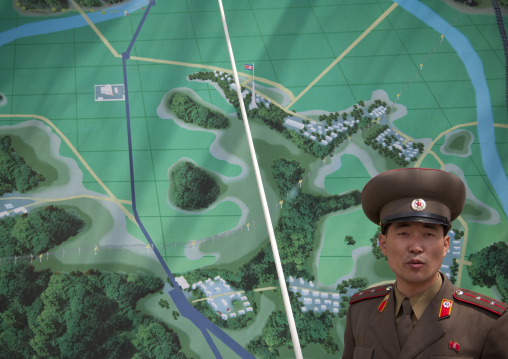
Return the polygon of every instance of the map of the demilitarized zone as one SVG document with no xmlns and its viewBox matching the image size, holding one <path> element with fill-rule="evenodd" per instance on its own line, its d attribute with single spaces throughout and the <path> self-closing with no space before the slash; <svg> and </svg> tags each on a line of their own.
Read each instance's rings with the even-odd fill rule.
<svg viewBox="0 0 508 359">
<path fill-rule="evenodd" d="M 389 169 L 423 167 L 449 171 L 465 181 L 467 196 L 465 208 L 450 232 L 450 249 L 440 269 L 453 283 L 503 301 L 508 301 L 508 135 L 506 73 L 508 7 L 502 0 L 222 0 L 2 0 L 0 10 L 0 358 L 295 358 L 289 315 L 291 311 L 304 358 L 336 358 L 342 355 L 346 313 L 351 295 L 367 287 L 392 282 L 395 278 L 377 244 L 379 228 L 365 217 L 359 200 L 363 186 L 374 176 Z"/>
</svg>

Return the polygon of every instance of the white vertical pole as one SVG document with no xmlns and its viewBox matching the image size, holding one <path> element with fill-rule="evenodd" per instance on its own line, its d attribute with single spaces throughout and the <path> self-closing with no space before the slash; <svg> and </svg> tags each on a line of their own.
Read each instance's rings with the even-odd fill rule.
<svg viewBox="0 0 508 359">
<path fill-rule="evenodd" d="M 251 108 L 255 108 L 256 104 L 255 99 L 255 82 L 254 78 L 255 76 L 255 70 L 254 61 L 253 63 L 253 67 L 252 72 L 253 70 L 252 87 L 252 93 Z"/>
<path fill-rule="evenodd" d="M 288 292 L 279 254 L 268 206 L 257 160 L 254 146 L 246 112 L 241 92 L 241 88 L 232 49 L 226 21 L 224 11 L 222 4 L 222 0 L 218 0 L 220 10 L 229 54 L 238 95 L 240 108 L 245 128 L 250 152 L 254 170 L 261 201 L 273 254 L 281 291 L 292 340 L 296 359 L 303 359 L 297 331 L 291 306 Z"/>
</svg>

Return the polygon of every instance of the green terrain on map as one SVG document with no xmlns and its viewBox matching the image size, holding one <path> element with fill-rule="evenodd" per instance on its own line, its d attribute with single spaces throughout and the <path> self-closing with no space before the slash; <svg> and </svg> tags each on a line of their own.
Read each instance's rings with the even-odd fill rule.
<svg viewBox="0 0 508 359">
<path fill-rule="evenodd" d="M 89 7 L 69 2 L 62 9 L 30 8 L 31 2 L 3 2 L 0 6 L 0 32 L 17 31 L 14 38 L 0 47 L 0 177 L 3 195 L 0 202 L 2 240 L 0 314 L 7 328 L 0 338 L 0 357 L 22 350 L 25 356 L 85 357 L 88 351 L 79 345 L 98 343 L 95 354 L 111 353 L 111 357 L 170 357 L 212 358 L 209 343 L 168 294 L 173 287 L 154 252 L 154 246 L 178 281 L 188 301 L 251 354 L 260 358 L 294 358 L 287 321 L 237 93 L 218 5 L 212 1 L 147 1 L 127 0 L 114 6 Z M 508 224 L 501 197 L 489 180 L 482 158 L 474 84 L 458 51 L 446 38 L 392 0 L 332 0 L 227 1 L 224 7 L 243 98 L 304 357 L 332 358 L 341 355 L 348 298 L 360 289 L 395 279 L 376 245 L 377 227 L 364 216 L 359 198 L 362 187 L 377 173 L 405 166 L 443 169 L 459 176 L 466 183 L 467 201 L 461 217 L 453 223 L 452 245 L 441 270 L 457 284 L 506 302 L 508 290 L 505 259 L 497 253 L 505 253 Z M 494 120 L 495 147 L 504 167 L 496 169 L 507 175 L 506 60 L 497 22 L 488 0 L 472 8 L 457 1 L 419 1 L 466 37 L 482 63 Z M 88 20 L 67 30 L 58 27 L 43 35 L 32 27 L 35 23 L 70 18 Z M 37 225 L 45 211 L 71 218 L 69 228 Z M 213 341 L 224 359 L 239 356 L 213 335 Z M 72 308 L 88 313 L 86 325 L 70 315 Z M 65 321 L 66 335 L 46 328 Z M 7 177 L 14 160 L 19 168 L 15 179 Z M 46 228 L 31 234 L 21 223 L 38 222 L 29 228 Z M 25 288 L 29 299 L 18 297 L 16 288 Z M 129 149 L 132 154 L 133 178 L 130 171 Z M 103 314 L 94 303 L 105 303 Z M 487 264 L 496 262 L 493 276 Z M 122 55 L 130 51 L 123 68 Z M 46 230 L 58 240 L 48 240 Z M 23 247 L 13 245 L 23 237 Z"/>
</svg>

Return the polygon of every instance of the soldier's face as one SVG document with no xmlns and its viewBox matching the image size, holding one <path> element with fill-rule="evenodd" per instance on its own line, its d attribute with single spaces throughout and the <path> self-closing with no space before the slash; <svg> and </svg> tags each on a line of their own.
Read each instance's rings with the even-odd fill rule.
<svg viewBox="0 0 508 359">
<path fill-rule="evenodd" d="M 397 285 L 398 289 L 406 295 L 411 296 L 419 293 L 430 287 L 437 278 L 437 273 L 441 267 L 443 258 L 449 250 L 449 237 L 443 234 L 443 228 L 441 225 L 417 222 L 403 222 L 390 224 L 385 235 L 381 234 L 379 237 L 379 246 L 382 252 L 387 256 L 388 262 L 390 267 L 396 275 Z"/>
</svg>

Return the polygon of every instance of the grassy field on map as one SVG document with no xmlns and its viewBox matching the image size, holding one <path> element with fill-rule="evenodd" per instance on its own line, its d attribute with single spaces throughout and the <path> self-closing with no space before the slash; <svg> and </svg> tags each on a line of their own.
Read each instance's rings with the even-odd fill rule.
<svg viewBox="0 0 508 359">
<path fill-rule="evenodd" d="M 86 227 L 76 236 L 30 260 L 37 270 L 67 273 L 91 269 L 132 274 L 141 271 L 164 279 L 165 289 L 148 295 L 137 302 L 136 309 L 156 318 L 177 333 L 186 357 L 207 358 L 214 356 L 205 337 L 168 294 L 173 287 L 153 251 L 156 246 L 171 273 L 193 279 L 188 285 L 214 280 L 216 288 L 183 291 L 189 302 L 209 307 L 214 323 L 255 357 L 294 358 L 294 352 L 285 342 L 276 343 L 269 329 L 274 313 L 285 311 L 275 279 L 275 266 L 264 266 L 267 272 L 237 287 L 222 278 L 236 278 L 259 264 L 256 259 L 270 251 L 267 230 L 243 124 L 235 106 L 226 99 L 218 79 L 233 75 L 217 3 L 212 1 L 156 1 L 144 19 L 150 1 L 131 12 L 125 0 L 125 13 L 100 22 L 100 16 L 113 16 L 116 6 L 80 10 L 74 7 L 62 14 L 18 12 L 11 1 L 0 4 L 0 33 L 17 28 L 17 37 L 0 48 L 0 136 L 10 135 L 15 148 L 30 166 L 46 175 L 46 181 L 30 192 L 6 194 L 0 200 L 0 208 L 9 203 L 31 210 L 51 204 L 78 211 Z M 502 299 L 498 288 L 474 285 L 468 273 L 471 256 L 495 242 L 506 242 L 508 223 L 502 200 L 487 176 L 478 129 L 476 90 L 459 52 L 448 39 L 391 0 L 328 0 L 240 1 L 228 0 L 223 3 L 241 85 L 251 98 L 253 73 L 243 65 L 254 64 L 255 88 L 268 112 L 284 114 L 283 129 L 298 132 L 284 121 L 288 119 L 322 126 L 321 115 L 349 113 L 360 107 L 370 122 L 335 147 L 330 155 L 320 158 L 288 138 L 284 131 L 270 128 L 260 111 L 249 120 L 272 222 L 277 229 L 297 199 L 307 195 L 317 204 L 359 191 L 378 172 L 401 167 L 365 142 L 385 124 L 405 143 L 423 143 L 424 149 L 408 165 L 444 169 L 461 177 L 467 185 L 466 208 L 452 228 L 466 232 L 448 256 L 459 264 L 456 284 Z M 343 348 L 344 300 L 358 289 L 351 287 L 339 296 L 338 285 L 345 280 L 364 278 L 368 286 L 395 279 L 384 258 L 375 259 L 370 242 L 376 231 L 357 203 L 340 210 L 326 211 L 313 224 L 310 249 L 299 273 L 284 273 L 290 289 L 299 293 L 299 302 L 293 311 L 303 318 L 314 311 L 323 323 L 330 321 L 323 338 L 307 338 L 303 357 L 336 358 Z M 442 1 L 420 1 L 466 37 L 482 63 L 493 114 L 495 145 L 503 166 L 497 171 L 508 173 L 505 59 L 494 14 Z M 169 202 L 169 171 L 179 161 L 189 161 L 211 174 L 222 189 L 216 202 L 206 209 L 186 212 Z M 205 129 L 174 117 L 167 108 L 165 95 L 176 92 L 188 93 L 206 107 L 227 114 L 231 124 L 228 129 Z M 271 166 L 283 157 L 302 167 L 301 183 L 290 183 L 294 190 L 282 198 Z M 96 19 L 81 26 L 40 35 L 26 25 L 71 17 Z M 95 86 L 124 84 L 128 99 L 102 102 L 94 97 Z M 304 290 L 320 292 L 322 298 L 329 298 L 330 306 L 313 305 L 304 310 Z M 221 297 L 228 310 L 236 304 L 236 313 L 253 310 L 252 320 L 240 326 L 241 314 L 221 319 Z M 212 340 L 224 358 L 239 357 L 230 347 L 212 334 Z M 388 111 L 377 118 L 367 110 L 376 100 L 385 101 Z M 214 80 L 189 80 L 191 74 L 216 71 Z M 308 321 L 301 319 L 298 330 L 306 334 Z M 133 145 L 128 145 L 127 108 Z M 133 180 L 129 168 L 129 150 L 133 161 Z M 345 242 L 346 235 L 355 239 L 353 246 Z M 214 310 L 206 297 L 215 297 Z M 121 60 L 129 48 L 129 59 Z M 270 348 L 270 356 L 260 348 Z"/>
</svg>

